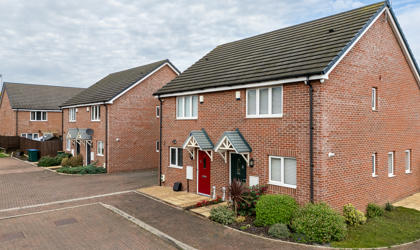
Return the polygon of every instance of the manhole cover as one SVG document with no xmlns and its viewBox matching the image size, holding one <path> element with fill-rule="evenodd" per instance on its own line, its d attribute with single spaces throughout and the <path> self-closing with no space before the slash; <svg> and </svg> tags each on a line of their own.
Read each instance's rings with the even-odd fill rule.
<svg viewBox="0 0 420 250">
<path fill-rule="evenodd" d="M 65 218 L 67 219 L 58 220 L 54 222 L 56 226 L 60 226 L 69 224 L 73 224 L 79 222 L 74 218 Z"/>
<path fill-rule="evenodd" d="M 16 239 L 25 238 L 24 234 L 22 233 L 24 232 L 14 232 L 12 233 L 1 234 L 0 237 L 0 242 L 5 241 L 13 240 Z"/>
</svg>

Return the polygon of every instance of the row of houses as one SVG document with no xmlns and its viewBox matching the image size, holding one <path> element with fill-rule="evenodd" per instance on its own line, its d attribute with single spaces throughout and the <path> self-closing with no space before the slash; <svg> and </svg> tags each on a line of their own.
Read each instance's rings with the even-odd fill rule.
<svg viewBox="0 0 420 250">
<path fill-rule="evenodd" d="M 420 190 L 420 83 L 419 68 L 388 2 L 382 2 L 335 15 L 218 46 L 182 73 L 167 60 L 111 74 L 87 89 L 73 89 L 69 97 L 60 97 L 61 103 L 55 128 L 63 138 L 63 147 L 69 152 L 83 155 L 86 164 L 96 161 L 110 172 L 155 167 L 159 168 L 159 185 L 169 186 L 179 181 L 192 192 L 207 196 L 223 195 L 232 181 L 238 179 L 250 186 L 267 184 L 269 193 L 280 193 L 292 195 L 301 203 L 325 201 L 337 209 L 349 201 L 361 210 L 370 202 L 383 203 L 397 200 Z M 25 129 L 26 124 L 32 124 L 32 117 L 51 117 L 53 113 L 46 108 L 16 106 L 9 89 L 13 84 L 6 83 L 0 109 L 1 133 L 28 135 L 53 129 Z"/>
</svg>

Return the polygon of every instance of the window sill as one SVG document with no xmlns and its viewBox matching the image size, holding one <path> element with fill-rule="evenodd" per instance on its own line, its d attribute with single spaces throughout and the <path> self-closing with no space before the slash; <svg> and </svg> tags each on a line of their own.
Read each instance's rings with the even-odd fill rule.
<svg viewBox="0 0 420 250">
<path fill-rule="evenodd" d="M 372 178 L 373 176 L 374 178 L 379 176 L 376 174 L 372 174 Z"/>
<path fill-rule="evenodd" d="M 46 122 L 49 120 L 30 120 L 30 122 Z"/>
<path fill-rule="evenodd" d="M 257 119 L 272 118 L 282 118 L 283 116 L 283 114 L 279 115 L 247 115 L 246 118 L 249 119 Z"/>
<path fill-rule="evenodd" d="M 68 121 L 71 123 L 75 123 L 77 121 L 73 120 L 75 121 Z"/>
<path fill-rule="evenodd" d="M 410 170 L 406 170 L 405 173 L 407 174 L 411 174 L 413 172 Z"/>
<path fill-rule="evenodd" d="M 176 120 L 198 120 L 198 118 L 197 117 L 193 118 L 195 117 L 187 118 L 181 118 L 177 117 Z"/>
<path fill-rule="evenodd" d="M 97 156 L 103 157 L 105 155 L 101 154 L 97 154 Z"/>
<path fill-rule="evenodd" d="M 296 185 L 291 185 L 277 182 L 271 181 L 269 181 L 268 184 L 271 185 L 279 186 L 284 187 L 296 189 Z"/>
<path fill-rule="evenodd" d="M 169 168 L 182 169 L 184 168 L 181 166 L 170 165 Z"/>
<path fill-rule="evenodd" d="M 91 120 L 91 122 L 100 122 L 102 120 Z"/>
<path fill-rule="evenodd" d="M 393 174 L 388 174 L 388 177 L 391 178 L 397 176 Z"/>
</svg>

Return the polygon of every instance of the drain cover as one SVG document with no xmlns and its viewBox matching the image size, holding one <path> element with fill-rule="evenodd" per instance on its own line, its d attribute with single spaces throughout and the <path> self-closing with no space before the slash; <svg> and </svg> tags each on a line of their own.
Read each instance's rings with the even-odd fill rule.
<svg viewBox="0 0 420 250">
<path fill-rule="evenodd" d="M 58 220 L 54 222 L 56 226 L 60 226 L 69 224 L 73 224 L 79 222 L 74 218 L 65 218 L 67 219 Z"/>
<path fill-rule="evenodd" d="M 0 242 L 5 241 L 13 240 L 16 239 L 25 238 L 24 234 L 22 233 L 24 232 L 14 232 L 12 233 L 1 234 L 0 237 Z"/>
</svg>

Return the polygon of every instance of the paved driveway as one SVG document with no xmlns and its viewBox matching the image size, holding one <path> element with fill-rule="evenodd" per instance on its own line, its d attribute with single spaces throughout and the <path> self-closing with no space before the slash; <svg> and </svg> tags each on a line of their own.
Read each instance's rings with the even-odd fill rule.
<svg viewBox="0 0 420 250">
<path fill-rule="evenodd" d="M 91 175 L 61 175 L 51 171 L 36 167 L 24 162 L 15 159 L 7 158 L 0 158 L 0 210 L 11 208 L 28 206 L 38 204 L 53 202 L 111 193 L 136 189 L 140 187 L 148 186 L 156 184 L 157 180 L 157 174 L 156 170 L 150 170 L 111 174 Z"/>
</svg>

